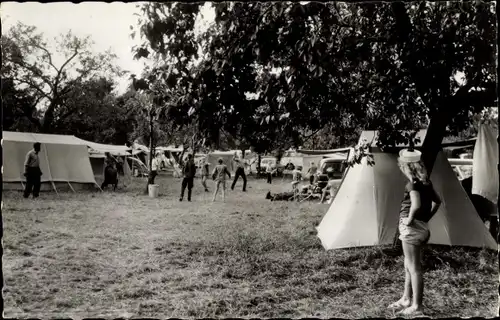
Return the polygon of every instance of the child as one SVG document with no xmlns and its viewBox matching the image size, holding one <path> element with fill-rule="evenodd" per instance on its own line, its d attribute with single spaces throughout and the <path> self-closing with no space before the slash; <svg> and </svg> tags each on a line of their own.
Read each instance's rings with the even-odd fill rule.
<svg viewBox="0 0 500 320">
<path fill-rule="evenodd" d="M 223 159 L 219 157 L 218 161 L 218 165 L 216 165 L 213 171 L 212 176 L 215 181 L 216 181 L 216 188 L 214 192 L 213 199 L 213 203 L 215 200 L 221 184 L 222 184 L 222 197 L 224 202 L 225 200 L 226 181 L 225 179 L 226 173 L 228 176 L 230 180 L 231 176 L 231 175 L 227 168 L 227 166 L 223 163 Z"/>
<path fill-rule="evenodd" d="M 292 189 L 294 193 L 297 192 L 298 192 L 298 185 L 302 179 L 302 174 L 301 170 L 298 169 L 298 167 L 294 167 L 296 168 L 292 171 Z"/>
<path fill-rule="evenodd" d="M 206 182 L 208 180 L 209 174 L 209 167 L 210 163 L 208 163 L 205 159 L 205 161 L 202 165 L 202 174 L 201 172 L 202 179 L 201 181 L 203 186 L 205 190 L 205 192 L 209 192 Z"/>
<path fill-rule="evenodd" d="M 273 183 L 272 182 L 273 166 L 270 164 L 268 164 L 266 169 L 267 177 L 267 183 L 269 184 Z"/>
<path fill-rule="evenodd" d="M 400 153 L 398 162 L 400 169 L 409 180 L 405 188 L 405 193 L 404 198 L 401 204 L 399 230 L 403 247 L 405 271 L 405 281 L 404 292 L 402 298 L 396 302 L 392 303 L 388 308 L 395 309 L 403 309 L 400 313 L 404 315 L 417 316 L 422 315 L 423 283 L 423 277 L 421 267 L 421 248 L 430 239 L 430 232 L 428 226 L 428 222 L 438 210 L 441 203 L 441 200 L 434 189 L 423 164 L 420 159 L 421 155 L 420 151 L 404 149 Z"/>
<path fill-rule="evenodd" d="M 310 184 L 312 185 L 314 182 L 315 176 L 317 172 L 317 168 L 318 169 L 314 162 L 311 162 L 310 164 L 310 168 L 308 170 L 306 174 L 309 175 Z"/>
</svg>

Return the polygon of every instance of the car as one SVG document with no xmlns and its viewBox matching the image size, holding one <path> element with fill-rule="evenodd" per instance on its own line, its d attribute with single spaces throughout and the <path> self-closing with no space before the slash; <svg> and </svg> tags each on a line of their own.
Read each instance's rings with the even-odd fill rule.
<svg viewBox="0 0 500 320">
<path fill-rule="evenodd" d="M 320 161 L 318 173 L 320 175 L 325 175 L 332 179 L 342 179 L 345 171 L 347 168 L 347 164 L 345 159 L 335 158 L 325 158 Z"/>
</svg>

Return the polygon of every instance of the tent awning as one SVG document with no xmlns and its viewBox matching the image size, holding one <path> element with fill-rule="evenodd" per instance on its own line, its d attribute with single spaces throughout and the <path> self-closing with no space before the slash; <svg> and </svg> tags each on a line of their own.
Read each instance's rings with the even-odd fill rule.
<svg viewBox="0 0 500 320">
<path fill-rule="evenodd" d="M 72 135 L 45 134 L 25 132 L 21 132 L 3 131 L 3 135 L 2 139 L 5 141 L 34 143 L 37 142 L 44 144 L 54 144 L 77 145 L 85 145 L 85 143 L 80 139 Z"/>
<path fill-rule="evenodd" d="M 348 148 L 341 148 L 326 150 L 305 150 L 301 149 L 296 151 L 299 153 L 300 153 L 308 155 L 324 155 L 337 153 L 346 152 L 350 152 L 348 151 L 352 148 L 346 147 Z"/>
</svg>

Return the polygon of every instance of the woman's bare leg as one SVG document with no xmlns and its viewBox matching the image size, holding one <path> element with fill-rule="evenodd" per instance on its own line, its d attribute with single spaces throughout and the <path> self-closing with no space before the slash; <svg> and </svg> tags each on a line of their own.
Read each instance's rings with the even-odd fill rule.
<svg viewBox="0 0 500 320">
<path fill-rule="evenodd" d="M 408 261 L 408 270 L 410 274 L 411 279 L 412 299 L 412 304 L 406 309 L 401 312 L 404 314 L 409 315 L 422 312 L 423 307 L 422 303 L 423 299 L 423 277 L 421 265 L 421 246 L 407 243 L 403 241 L 403 250 L 405 257 Z"/>
<path fill-rule="evenodd" d="M 222 183 L 222 196 L 223 202 L 225 202 L 225 198 L 226 184 L 224 180 Z"/>
<path fill-rule="evenodd" d="M 219 190 L 219 183 L 220 185 L 219 181 L 216 181 L 216 187 L 214 191 L 213 198 L 212 202 L 215 202 L 216 196 Z"/>
</svg>

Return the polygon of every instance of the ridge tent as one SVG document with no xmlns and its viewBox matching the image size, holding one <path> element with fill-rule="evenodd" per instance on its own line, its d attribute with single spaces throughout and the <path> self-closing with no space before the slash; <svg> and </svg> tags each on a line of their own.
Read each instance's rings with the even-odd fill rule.
<svg viewBox="0 0 500 320">
<path fill-rule="evenodd" d="M 376 145 L 376 131 L 365 131 L 361 134 L 360 143 L 364 140 L 371 142 L 371 152 L 375 164 L 371 167 L 367 162 L 366 156 L 361 163 L 349 168 L 330 207 L 317 228 L 318 236 L 326 250 L 352 247 L 391 244 L 398 226 L 400 205 L 404 195 L 404 187 L 407 181 L 404 175 L 399 170 L 397 162 L 398 154 L 384 153 Z M 497 244 L 481 220 L 472 203 L 457 178 L 444 154 L 440 152 L 437 158 L 430 178 L 436 190 L 441 197 L 443 202 L 439 210 L 429 223 L 431 235 L 429 243 L 433 244 L 466 246 L 475 247 L 486 247 L 497 250 Z M 418 134 L 422 141 L 415 146 L 420 147 L 426 132 L 422 129 Z"/>
<path fill-rule="evenodd" d="M 97 185 L 95 179 L 90 162 L 87 145 L 81 140 L 71 135 L 41 134 L 24 132 L 17 132 L 3 131 L 3 161 L 4 165 L 3 174 L 3 186 L 4 190 L 10 189 L 17 190 L 22 190 L 26 181 L 24 174 L 24 163 L 27 152 L 33 149 L 33 144 L 37 142 L 41 143 L 41 149 L 39 154 L 40 166 L 42 173 L 41 179 L 42 183 L 41 190 L 48 190 L 53 189 L 57 191 L 56 185 L 60 187 L 68 187 L 73 190 L 76 187 L 81 187 L 85 185 Z"/>
</svg>

